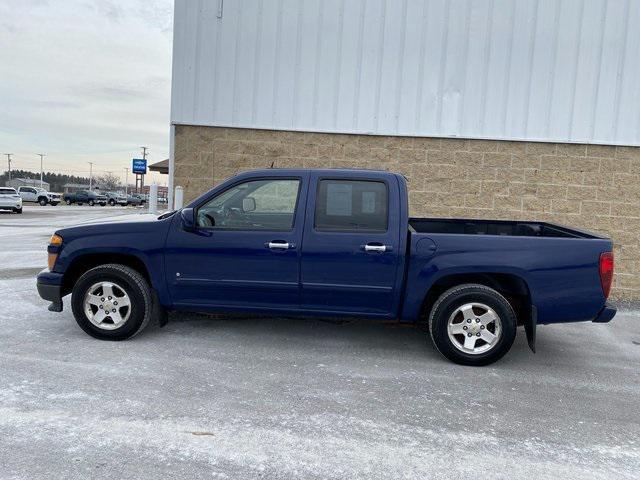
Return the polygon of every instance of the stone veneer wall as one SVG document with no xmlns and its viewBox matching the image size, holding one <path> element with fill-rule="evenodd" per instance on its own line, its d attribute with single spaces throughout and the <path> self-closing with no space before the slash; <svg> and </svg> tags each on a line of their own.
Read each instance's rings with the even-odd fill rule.
<svg viewBox="0 0 640 480">
<path fill-rule="evenodd" d="M 618 299 L 640 299 L 640 148 L 573 144 L 330 134 L 209 127 L 177 126 L 175 142 L 175 184 L 185 187 L 185 201 L 189 201 L 237 172 L 249 169 L 275 167 L 337 168 L 342 167 L 380 169 L 402 172 L 409 178 L 410 207 L 412 216 L 515 219 L 551 221 L 608 234 L 615 240 L 616 274 L 612 296 Z"/>
</svg>

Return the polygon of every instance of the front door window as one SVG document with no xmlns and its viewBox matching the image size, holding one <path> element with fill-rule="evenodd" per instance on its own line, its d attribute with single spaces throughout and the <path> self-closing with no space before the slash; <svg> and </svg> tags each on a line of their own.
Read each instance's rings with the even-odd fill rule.
<svg viewBox="0 0 640 480">
<path fill-rule="evenodd" d="M 197 214 L 198 226 L 202 228 L 211 228 L 221 230 L 254 230 L 291 231 L 293 227 L 300 182 L 296 179 L 267 179 L 244 182 L 234 186 L 223 192 L 198 209 Z"/>
</svg>

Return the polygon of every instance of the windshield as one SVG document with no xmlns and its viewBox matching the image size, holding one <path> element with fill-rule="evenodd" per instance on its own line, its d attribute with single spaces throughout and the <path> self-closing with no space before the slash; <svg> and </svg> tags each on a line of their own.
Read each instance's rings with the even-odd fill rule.
<svg viewBox="0 0 640 480">
<path fill-rule="evenodd" d="M 15 190 L 16 189 L 8 188 L 4 188 L 0 189 L 0 195 L 15 195 L 17 194 Z"/>
</svg>

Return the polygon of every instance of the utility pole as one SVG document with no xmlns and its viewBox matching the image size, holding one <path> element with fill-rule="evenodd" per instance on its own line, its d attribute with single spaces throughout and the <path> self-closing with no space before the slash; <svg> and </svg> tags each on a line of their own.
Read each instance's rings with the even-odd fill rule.
<svg viewBox="0 0 640 480">
<path fill-rule="evenodd" d="M 14 154 L 8 153 L 4 155 L 6 155 L 8 160 L 8 176 L 10 182 L 11 180 L 11 156 Z"/>
<path fill-rule="evenodd" d="M 144 183 L 144 174 L 142 174 L 136 176 L 136 192 L 139 193 L 143 193 Z M 148 147 L 144 146 L 141 147 L 143 155 L 143 159 L 146 160 Z M 138 177 L 139 179 L 139 188 L 138 185 Z"/>
<path fill-rule="evenodd" d="M 42 154 L 36 154 L 40 156 L 40 188 L 43 188 L 43 157 L 46 155 Z"/>
<path fill-rule="evenodd" d="M 128 194 L 127 192 L 128 186 L 128 173 L 129 169 L 128 168 L 124 168 L 125 172 L 125 198 Z"/>
<path fill-rule="evenodd" d="M 93 162 L 88 162 L 90 166 L 90 180 L 89 189 L 91 192 L 92 188 L 92 170 Z"/>
</svg>

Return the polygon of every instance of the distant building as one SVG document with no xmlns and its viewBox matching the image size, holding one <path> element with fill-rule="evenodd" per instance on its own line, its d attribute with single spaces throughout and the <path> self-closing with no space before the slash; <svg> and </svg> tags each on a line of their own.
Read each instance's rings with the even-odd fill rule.
<svg viewBox="0 0 640 480">
<path fill-rule="evenodd" d="M 89 184 L 67 183 L 63 185 L 63 189 L 64 193 L 71 193 L 76 192 L 82 190 L 89 190 Z M 91 189 L 98 191 L 102 190 L 102 186 L 94 184 Z"/>
<path fill-rule="evenodd" d="M 168 197 L 168 187 L 166 186 L 160 186 L 159 184 L 158 189 L 158 198 L 161 199 L 167 199 Z M 141 193 L 145 195 L 149 195 L 150 193 L 150 185 L 144 185 Z"/>
<path fill-rule="evenodd" d="M 82 190 L 88 190 L 90 185 L 86 184 L 71 183 L 67 183 L 63 185 L 63 189 L 64 193 L 73 193 Z"/>
<path fill-rule="evenodd" d="M 15 178 L 5 182 L 5 186 L 10 187 L 17 188 L 21 186 L 27 186 L 40 188 L 41 187 L 46 190 L 50 190 L 50 184 L 47 182 L 42 182 L 38 179 Z"/>
<path fill-rule="evenodd" d="M 159 162 L 152 164 L 148 166 L 149 170 L 152 171 L 158 172 L 161 174 L 168 174 L 169 164 L 169 159 L 166 159 Z"/>
</svg>

